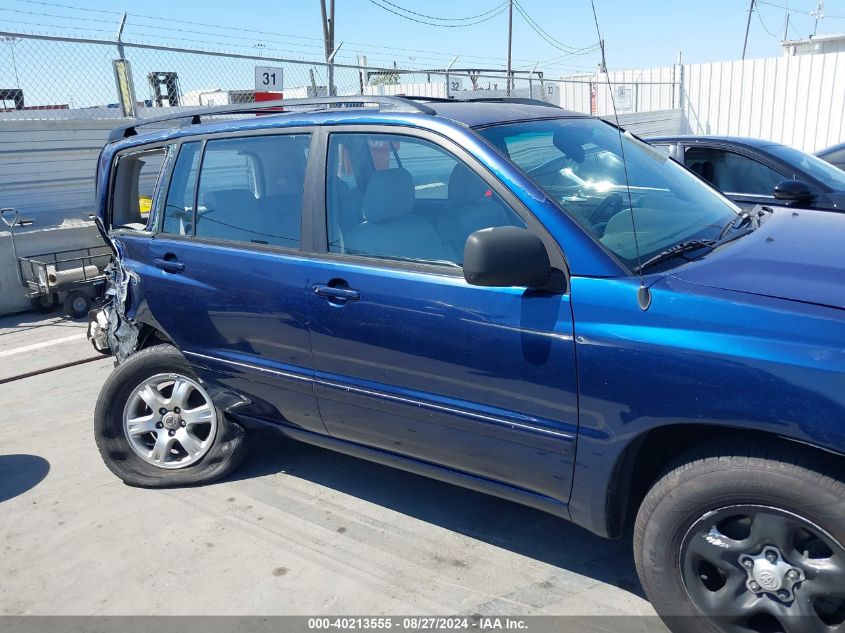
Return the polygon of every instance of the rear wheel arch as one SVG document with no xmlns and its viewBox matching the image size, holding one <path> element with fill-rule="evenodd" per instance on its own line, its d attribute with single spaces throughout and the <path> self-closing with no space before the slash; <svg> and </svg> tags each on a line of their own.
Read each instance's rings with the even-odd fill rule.
<svg viewBox="0 0 845 633">
<path fill-rule="evenodd" d="M 138 322 L 140 329 L 136 349 L 136 353 L 147 348 L 165 343 L 176 347 L 171 338 L 160 328 L 150 324 L 142 322 Z"/>
<path fill-rule="evenodd" d="M 222 478 L 237 467 L 247 452 L 246 432 L 213 402 L 187 360 L 172 346 L 162 343 L 137 352 L 115 368 L 102 387 L 94 412 L 94 434 L 98 448 L 107 467 L 128 485 L 144 487 L 165 487 L 207 483 Z"/>
</svg>

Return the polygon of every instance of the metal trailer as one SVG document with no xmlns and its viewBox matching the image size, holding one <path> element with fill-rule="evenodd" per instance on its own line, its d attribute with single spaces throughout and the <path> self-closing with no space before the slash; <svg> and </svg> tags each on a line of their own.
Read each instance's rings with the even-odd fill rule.
<svg viewBox="0 0 845 633">
<path fill-rule="evenodd" d="M 20 226 L 17 209 L 4 207 L 0 212 L 0 218 L 10 231 L 13 256 L 17 265 L 18 277 L 26 295 L 32 302 L 34 308 L 43 313 L 50 313 L 60 302 L 69 317 L 78 318 L 87 314 L 91 307 L 92 300 L 102 295 L 102 291 L 105 280 L 105 269 L 111 259 L 111 252 L 108 246 L 99 246 L 31 255 L 22 257 L 18 256 L 15 240 L 15 226 Z"/>
</svg>

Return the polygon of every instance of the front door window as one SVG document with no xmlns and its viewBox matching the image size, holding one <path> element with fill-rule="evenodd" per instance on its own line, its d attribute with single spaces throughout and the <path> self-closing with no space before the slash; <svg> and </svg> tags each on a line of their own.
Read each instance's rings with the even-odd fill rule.
<svg viewBox="0 0 845 633">
<path fill-rule="evenodd" d="M 330 135 L 327 189 L 327 224 L 330 252 L 391 260 L 413 261 L 458 268 L 462 263 L 464 246 L 470 234 L 484 228 L 503 226 L 525 226 L 525 224 L 479 175 L 447 151 L 425 140 L 402 135 L 349 133 Z"/>
<path fill-rule="evenodd" d="M 686 166 L 712 184 L 722 192 L 733 194 L 745 194 L 759 196 L 772 196 L 775 185 L 788 178 L 787 177 L 751 158 L 738 153 L 718 148 L 693 147 L 686 149 L 685 156 Z"/>
</svg>

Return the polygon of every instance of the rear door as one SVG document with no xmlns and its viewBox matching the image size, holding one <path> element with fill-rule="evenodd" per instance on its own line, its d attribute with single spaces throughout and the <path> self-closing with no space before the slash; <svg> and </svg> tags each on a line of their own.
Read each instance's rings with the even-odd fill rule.
<svg viewBox="0 0 845 633">
<path fill-rule="evenodd" d="M 481 228 L 506 225 L 527 226 L 544 237 L 558 267 L 565 264 L 549 236 L 505 188 L 456 145 L 434 135 L 391 128 L 359 128 L 328 133 L 325 220 L 315 223 L 317 253 L 311 265 L 309 307 L 318 399 L 324 422 L 333 436 L 563 501 L 569 497 L 577 423 L 575 356 L 569 295 L 565 292 L 535 292 L 520 288 L 484 288 L 467 285 L 460 268 L 467 235 Z M 396 148 L 397 156 L 373 160 L 384 147 Z"/>
<path fill-rule="evenodd" d="M 306 271 L 301 250 L 301 222 L 306 172 L 311 152 L 310 131 L 294 130 L 281 133 L 216 136 L 181 143 L 153 238 L 149 240 L 140 279 L 150 318 L 167 334 L 204 377 L 245 397 L 237 403 L 239 414 L 324 432 L 311 382 L 313 374 L 306 315 Z"/>
</svg>

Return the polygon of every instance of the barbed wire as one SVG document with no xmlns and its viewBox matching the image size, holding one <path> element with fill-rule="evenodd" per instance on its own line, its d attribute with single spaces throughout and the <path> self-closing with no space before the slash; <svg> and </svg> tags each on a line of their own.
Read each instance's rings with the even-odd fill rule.
<svg viewBox="0 0 845 633">
<path fill-rule="evenodd" d="M 262 35 L 261 41 L 267 41 L 266 36 L 284 39 L 271 41 L 282 45 L 323 50 L 322 38 L 318 37 L 206 23 L 197 21 L 127 12 L 127 24 L 149 28 L 154 28 L 160 31 L 178 33 L 190 31 L 223 39 L 260 40 L 245 34 Z M 412 58 L 425 59 L 443 64 L 455 56 L 456 52 L 435 51 L 352 41 L 347 41 L 346 44 L 359 48 L 359 53 L 370 55 L 384 55 L 372 51 L 377 50 L 394 54 L 399 58 Z M 15 0 L 32 5 L 117 16 L 123 15 L 121 11 L 98 9 L 71 4 L 41 0 Z M 505 62 L 504 57 L 474 55 L 463 53 L 457 53 L 460 58 L 489 65 L 493 62 Z M 194 27 L 202 27 L 230 32 L 234 34 L 199 32 L 196 28 L 184 29 L 173 27 L 170 23 L 185 24 Z M 63 16 L 53 14 L 57 19 L 99 21 L 100 19 L 82 16 L 78 14 Z M 515 61 L 533 64 L 537 61 L 525 58 L 514 58 Z M 102 20 L 103 23 L 114 24 L 116 32 L 119 20 L 116 16 L 114 21 Z M 138 19 L 154 21 L 156 25 L 138 21 Z M 60 28 L 66 26 L 53 24 L 45 26 Z M 353 59 L 343 52 L 341 57 Z M 304 40 L 304 42 L 294 42 L 285 40 Z M 76 30 L 84 30 L 77 27 L 67 27 Z M 309 44 L 305 42 L 316 42 L 320 43 Z M 279 49 L 289 52 L 291 49 Z M 167 23 L 163 27 L 160 22 Z M 106 32 L 101 29 L 96 32 Z"/>
</svg>

